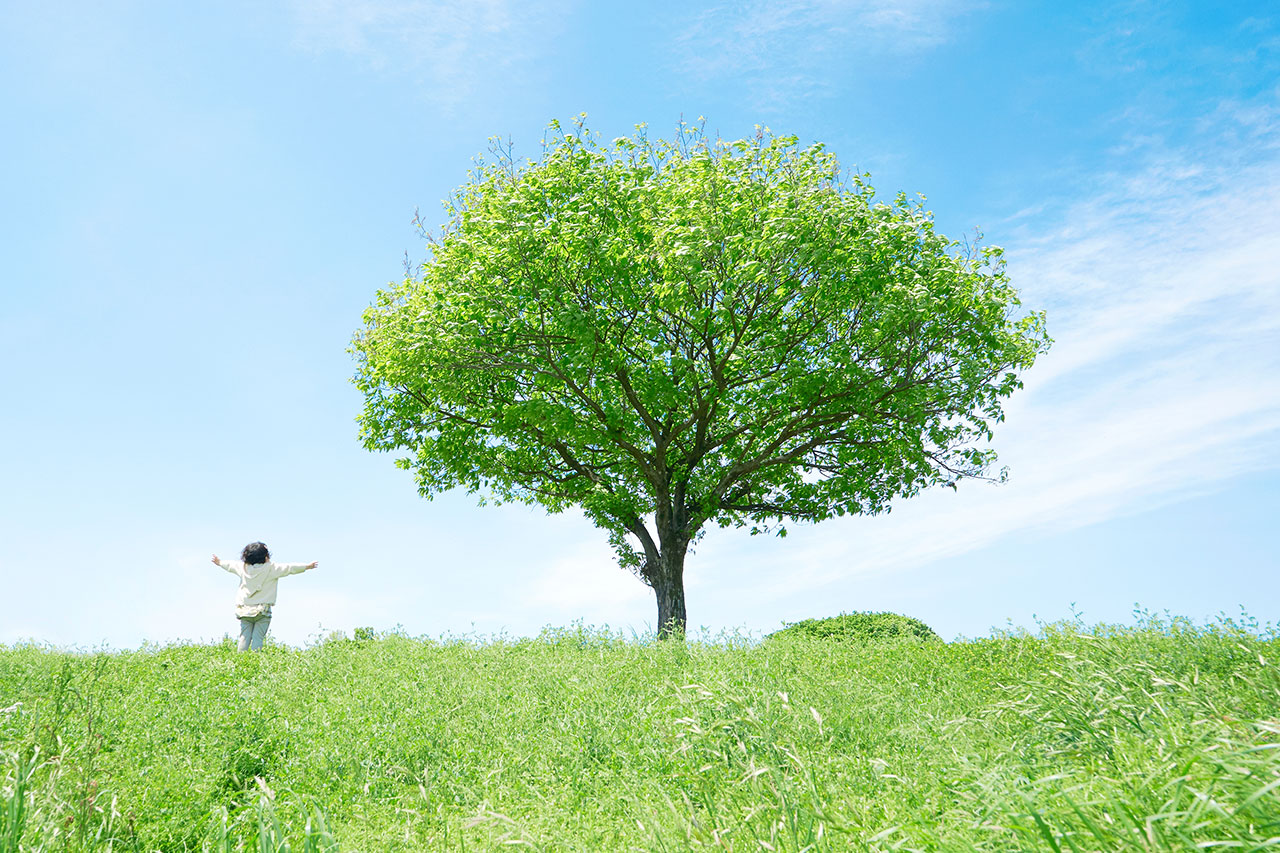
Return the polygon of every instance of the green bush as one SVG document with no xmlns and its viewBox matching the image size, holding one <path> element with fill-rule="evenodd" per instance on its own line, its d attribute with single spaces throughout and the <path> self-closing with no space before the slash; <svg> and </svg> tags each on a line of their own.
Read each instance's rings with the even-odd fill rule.
<svg viewBox="0 0 1280 853">
<path fill-rule="evenodd" d="M 793 623 L 785 623 L 786 627 L 768 636 L 825 639 L 849 642 L 861 642 L 869 640 L 902 637 L 911 637 L 928 640 L 940 640 L 937 634 L 920 620 L 894 613 L 851 612 L 832 617 L 806 620 Z"/>
</svg>

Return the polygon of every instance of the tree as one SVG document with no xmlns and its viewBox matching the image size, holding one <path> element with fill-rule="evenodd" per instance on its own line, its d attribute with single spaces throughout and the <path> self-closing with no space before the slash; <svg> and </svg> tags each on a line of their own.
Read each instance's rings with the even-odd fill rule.
<svg viewBox="0 0 1280 853">
<path fill-rule="evenodd" d="M 575 506 L 608 534 L 621 562 L 655 590 L 660 636 L 683 635 L 686 618 L 683 576 L 687 552 L 709 523 L 785 535 L 785 522 L 888 511 L 892 500 L 987 473 L 996 456 L 984 446 L 1023 370 L 1048 346 L 1041 313 L 1014 316 L 1020 303 L 1006 276 L 1000 248 L 963 245 L 938 234 L 920 201 L 876 202 L 865 175 L 843 177 L 835 158 L 822 147 L 759 131 L 754 139 L 726 143 L 683 125 L 675 142 L 649 140 L 643 128 L 604 147 L 579 122 L 568 130 L 553 122 L 540 160 L 519 164 L 500 145 L 445 206 L 450 217 L 417 275 L 379 292 L 354 340 L 355 383 L 366 396 L 360 431 L 366 449 L 407 453 L 396 464 L 413 471 L 423 497 L 456 487 L 559 511 Z"/>
</svg>

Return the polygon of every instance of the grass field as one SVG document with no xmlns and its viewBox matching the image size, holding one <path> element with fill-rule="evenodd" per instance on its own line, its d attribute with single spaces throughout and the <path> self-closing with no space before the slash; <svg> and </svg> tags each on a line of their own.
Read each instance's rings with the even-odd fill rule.
<svg viewBox="0 0 1280 853">
<path fill-rule="evenodd" d="M 1038 632 L 947 643 L 897 638 L 860 644 L 817 640 L 646 642 L 582 628 L 547 632 L 538 640 L 436 641 L 389 635 L 327 640 L 302 650 L 269 646 L 261 655 L 237 654 L 230 645 L 177 645 L 116 653 L 70 653 L 29 645 L 0 648 L 0 850 L 340 850 L 666 850 L 1259 850 L 1280 847 L 1280 644 L 1273 631 L 1227 621 L 1208 627 L 1145 617 L 1136 628 L 1047 625 Z"/>
</svg>

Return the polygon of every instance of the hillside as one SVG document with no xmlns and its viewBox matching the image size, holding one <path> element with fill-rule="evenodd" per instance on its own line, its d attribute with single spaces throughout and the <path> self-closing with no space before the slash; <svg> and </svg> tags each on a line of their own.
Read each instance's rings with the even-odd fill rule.
<svg viewBox="0 0 1280 853">
<path fill-rule="evenodd" d="M 0 850 L 134 850 L 269 849 L 287 839 L 295 850 L 487 850 L 519 844 L 542 850 L 1182 850 L 1215 845 L 1255 849 L 1280 842 L 1280 642 L 1228 622 L 1208 627 L 1149 619 L 1136 628 L 1048 626 L 1040 632 L 955 642 L 891 639 L 864 644 L 785 637 L 759 642 L 652 643 L 580 629 L 548 632 L 536 640 L 432 641 L 395 635 L 326 641 L 302 650 L 271 646 L 259 655 L 238 654 L 229 646 L 178 645 L 118 653 L 71 653 L 27 645 L 0 648 Z"/>
</svg>

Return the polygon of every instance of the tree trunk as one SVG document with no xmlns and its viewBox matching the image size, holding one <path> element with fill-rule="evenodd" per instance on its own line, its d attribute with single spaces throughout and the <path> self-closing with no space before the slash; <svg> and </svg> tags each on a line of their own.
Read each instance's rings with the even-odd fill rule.
<svg viewBox="0 0 1280 853">
<path fill-rule="evenodd" d="M 670 553 L 665 548 L 661 557 L 659 570 L 651 580 L 658 606 L 658 639 L 676 638 L 683 639 L 686 631 L 686 610 L 683 577 L 684 548 L 679 548 Z"/>
</svg>

